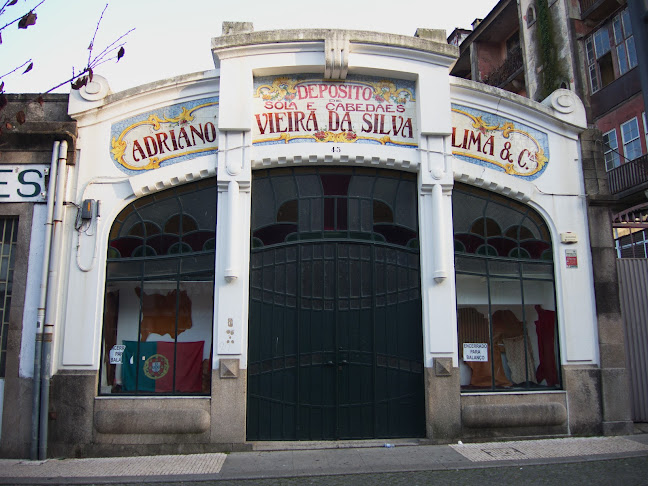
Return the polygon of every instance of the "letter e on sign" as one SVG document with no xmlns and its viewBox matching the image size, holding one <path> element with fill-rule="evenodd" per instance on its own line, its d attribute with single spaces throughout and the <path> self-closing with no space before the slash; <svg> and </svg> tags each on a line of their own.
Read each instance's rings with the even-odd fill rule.
<svg viewBox="0 0 648 486">
<path fill-rule="evenodd" d="M 24 164 L 26 165 L 4 166 L 0 170 L 0 202 L 46 202 L 46 185 L 45 176 L 50 166 L 41 164 Z"/>
</svg>

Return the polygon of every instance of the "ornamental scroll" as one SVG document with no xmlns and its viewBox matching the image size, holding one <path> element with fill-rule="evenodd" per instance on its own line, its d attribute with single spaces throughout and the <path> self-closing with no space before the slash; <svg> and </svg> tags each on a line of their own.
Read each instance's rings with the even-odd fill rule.
<svg viewBox="0 0 648 486">
<path fill-rule="evenodd" d="M 411 148 L 419 146 L 417 141 L 415 83 L 411 81 L 392 79 L 352 76 L 343 81 L 333 81 L 304 76 L 272 76 L 255 78 L 253 101 L 253 144 L 260 145 L 299 143 L 366 143 Z"/>
<path fill-rule="evenodd" d="M 458 105 L 452 105 L 452 117 L 453 123 L 451 143 L 453 155 L 461 160 L 505 172 L 511 175 L 529 180 L 535 179 L 543 173 L 549 162 L 548 135 L 544 133 L 517 122 L 489 113 Z"/>
<path fill-rule="evenodd" d="M 203 155 L 218 152 L 218 98 L 208 98 L 169 106 L 135 116 L 113 124 L 111 130 L 110 152 L 114 163 L 121 170 L 129 174 L 134 174 L 162 167 Z"/>
</svg>

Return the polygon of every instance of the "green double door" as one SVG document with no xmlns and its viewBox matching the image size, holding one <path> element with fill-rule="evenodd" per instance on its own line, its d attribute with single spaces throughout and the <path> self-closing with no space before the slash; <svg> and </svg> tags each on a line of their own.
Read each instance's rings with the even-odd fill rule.
<svg viewBox="0 0 648 486">
<path fill-rule="evenodd" d="M 248 376 L 247 440 L 319 440 L 416 437 L 425 436 L 425 428 L 419 249 L 374 242 L 323 239 L 316 241 L 303 241 L 253 250 L 251 256 Z"/>
</svg>

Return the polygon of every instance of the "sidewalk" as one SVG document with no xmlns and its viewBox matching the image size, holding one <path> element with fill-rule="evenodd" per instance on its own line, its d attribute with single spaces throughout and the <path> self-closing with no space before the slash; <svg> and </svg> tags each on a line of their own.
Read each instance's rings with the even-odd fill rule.
<svg viewBox="0 0 648 486">
<path fill-rule="evenodd" d="M 313 447 L 306 450 L 257 450 L 250 452 L 116 458 L 71 459 L 39 461 L 0 459 L 0 484 L 78 484 L 82 483 L 107 484 L 134 482 L 207 481 L 272 478 L 413 471 L 427 471 L 457 469 L 472 469 L 505 465 L 536 465 L 648 456 L 648 433 L 619 437 L 573 438 L 444 445 L 415 445 L 414 441 L 393 441 L 388 448 L 381 442 L 285 443 L 284 447 Z M 266 442 L 258 447 L 270 447 Z"/>
</svg>

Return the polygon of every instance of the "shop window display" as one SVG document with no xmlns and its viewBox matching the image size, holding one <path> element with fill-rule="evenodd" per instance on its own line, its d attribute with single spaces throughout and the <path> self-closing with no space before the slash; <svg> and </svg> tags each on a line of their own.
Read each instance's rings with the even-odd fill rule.
<svg viewBox="0 0 648 486">
<path fill-rule="evenodd" d="M 455 248 L 458 336 L 462 391 L 551 389 L 560 388 L 559 362 L 552 247 L 548 227 L 540 215 L 530 207 L 504 197 L 475 188 L 458 184 L 453 191 L 453 213 Z"/>
<path fill-rule="evenodd" d="M 128 205 L 116 218 L 110 232 L 107 263 L 100 393 L 105 395 L 162 394 L 205 394 L 210 393 L 217 191 L 214 178 L 186 185 L 141 198 Z"/>
</svg>

